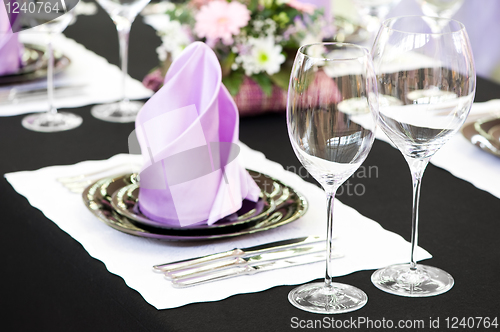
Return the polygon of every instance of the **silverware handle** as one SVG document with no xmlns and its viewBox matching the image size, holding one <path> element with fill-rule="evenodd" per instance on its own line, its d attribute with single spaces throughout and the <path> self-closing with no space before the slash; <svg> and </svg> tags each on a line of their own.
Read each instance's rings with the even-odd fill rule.
<svg viewBox="0 0 500 332">
<path fill-rule="evenodd" d="M 220 280 L 246 274 L 252 274 L 257 271 L 251 267 L 247 265 L 238 266 L 231 268 L 218 271 L 214 271 L 206 274 L 185 278 L 172 280 L 173 286 L 177 288 L 182 288 L 196 285 L 217 280 Z"/>
<path fill-rule="evenodd" d="M 206 264 L 214 261 L 231 257 L 238 257 L 244 254 L 243 250 L 235 248 L 237 249 L 230 250 L 225 252 L 210 255 L 198 258 L 185 260 L 162 264 L 156 265 L 153 266 L 153 269 L 162 272 L 166 273 L 175 270 L 179 269 L 183 269 L 193 265 L 202 264 Z"/>
<path fill-rule="evenodd" d="M 173 280 L 182 278 L 191 277 L 197 274 L 203 274 L 208 273 L 214 270 L 223 269 L 240 265 L 243 265 L 247 263 L 245 259 L 238 257 L 228 259 L 220 260 L 210 263 L 183 269 L 178 269 L 166 272 L 164 277 L 169 280 Z"/>
</svg>

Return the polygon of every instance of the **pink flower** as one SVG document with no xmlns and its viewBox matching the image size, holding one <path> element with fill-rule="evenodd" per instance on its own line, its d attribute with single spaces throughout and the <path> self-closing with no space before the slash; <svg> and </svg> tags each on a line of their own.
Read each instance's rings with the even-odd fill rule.
<svg viewBox="0 0 500 332">
<path fill-rule="evenodd" d="M 198 9 L 212 1 L 214 0 L 191 0 L 188 4 Z"/>
<path fill-rule="evenodd" d="M 315 5 L 309 3 L 305 3 L 301 2 L 298 0 L 289 0 L 287 4 L 291 7 L 296 9 L 299 11 L 309 14 L 313 14 L 316 7 Z"/>
<path fill-rule="evenodd" d="M 207 37 L 207 43 L 212 45 L 216 43 L 219 38 L 226 45 L 230 45 L 234 42 L 232 36 L 239 34 L 241 28 L 246 26 L 250 19 L 250 12 L 246 7 L 246 6 L 236 1 L 230 2 L 216 0 L 218 1 L 212 1 L 202 7 L 195 17 L 196 21 L 194 32 L 200 37 Z"/>
<path fill-rule="evenodd" d="M 145 77 L 142 82 L 145 87 L 152 90 L 156 92 L 160 89 L 164 82 L 164 78 L 162 74 L 160 69 L 157 69 L 152 72 L 145 76 Z"/>
</svg>

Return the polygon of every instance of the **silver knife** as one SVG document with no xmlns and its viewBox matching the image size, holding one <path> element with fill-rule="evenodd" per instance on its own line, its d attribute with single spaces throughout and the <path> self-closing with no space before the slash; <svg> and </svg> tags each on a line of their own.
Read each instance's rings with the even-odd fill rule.
<svg viewBox="0 0 500 332">
<path fill-rule="evenodd" d="M 170 280 L 182 278 L 210 272 L 216 270 L 248 264 L 260 263 L 284 259 L 307 254 L 318 253 L 323 253 L 326 249 L 326 242 L 322 241 L 303 245 L 297 247 L 287 248 L 280 250 L 251 255 L 247 254 L 242 257 L 233 257 L 226 259 L 220 259 L 207 264 L 195 265 L 191 267 L 180 269 L 171 270 L 165 273 L 165 277 Z"/>
<path fill-rule="evenodd" d="M 201 257 L 157 265 L 153 266 L 153 269 L 159 272 L 167 272 L 179 269 L 182 269 L 196 265 L 210 263 L 222 259 L 242 257 L 243 258 L 255 255 L 297 247 L 314 243 L 324 242 L 325 238 L 318 236 L 307 236 L 309 237 L 304 237 L 280 241 L 250 247 L 241 249 L 237 248 L 227 251 L 215 254 L 213 254 Z"/>
<path fill-rule="evenodd" d="M 251 275 L 257 273 L 276 269 L 289 267 L 322 261 L 325 261 L 326 257 L 326 252 L 318 253 L 298 256 L 275 261 L 271 261 L 259 263 L 247 264 L 226 269 L 214 271 L 204 274 L 172 280 L 173 287 L 182 288 L 196 285 L 208 282 L 225 279 L 242 275 Z M 332 258 L 338 258 L 343 256 L 341 255 L 337 256 L 333 254 Z"/>
</svg>

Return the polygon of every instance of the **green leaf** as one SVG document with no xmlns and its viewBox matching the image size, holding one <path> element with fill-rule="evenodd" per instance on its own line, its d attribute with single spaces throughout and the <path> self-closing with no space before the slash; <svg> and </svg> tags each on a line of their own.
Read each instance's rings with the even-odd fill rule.
<svg viewBox="0 0 500 332">
<path fill-rule="evenodd" d="M 288 89 L 289 83 L 290 78 L 291 68 L 289 68 L 283 64 L 281 69 L 278 73 L 271 76 L 270 77 L 270 78 L 275 85 L 286 91 Z"/>
<path fill-rule="evenodd" d="M 258 7 L 258 0 L 251 0 L 248 6 L 248 9 L 252 12 L 254 12 Z"/>
<path fill-rule="evenodd" d="M 271 79 L 268 75 L 263 73 L 259 73 L 259 74 L 252 75 L 251 77 L 261 88 L 266 96 L 271 96 L 273 88 L 273 83 Z"/>
<path fill-rule="evenodd" d="M 242 72 L 238 71 L 233 71 L 227 76 L 222 78 L 222 81 L 232 96 L 235 96 L 239 91 L 241 85 L 245 76 Z"/>
<path fill-rule="evenodd" d="M 223 77 L 225 77 L 231 75 L 232 71 L 231 67 L 235 60 L 236 56 L 236 54 L 232 52 L 231 52 L 226 56 L 218 56 L 221 66 L 222 73 Z"/>
</svg>

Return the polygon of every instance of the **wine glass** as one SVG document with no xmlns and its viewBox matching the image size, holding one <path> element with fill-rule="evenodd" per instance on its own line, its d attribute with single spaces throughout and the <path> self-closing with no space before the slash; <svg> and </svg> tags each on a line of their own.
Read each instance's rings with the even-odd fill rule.
<svg viewBox="0 0 500 332">
<path fill-rule="evenodd" d="M 421 8 L 424 15 L 433 17 L 446 18 L 451 18 L 460 8 L 463 4 L 464 0 L 417 0 Z M 439 32 L 442 27 L 440 23 L 446 24 L 446 21 L 437 21 L 438 24 L 432 27 L 435 32 Z"/>
<path fill-rule="evenodd" d="M 137 15 L 151 0 L 96 0 L 105 10 L 109 14 L 116 26 L 118 32 L 120 53 L 122 75 L 121 90 L 121 100 L 113 103 L 98 105 L 94 106 L 91 110 L 91 114 L 95 117 L 102 120 L 110 122 L 116 122 L 123 123 L 135 121 L 136 116 L 143 105 L 143 102 L 131 101 L 126 97 L 126 83 L 128 72 L 128 55 L 129 37 L 131 26 Z"/>
<path fill-rule="evenodd" d="M 402 0 L 353 0 L 354 4 L 356 5 L 360 12 L 361 16 L 364 20 L 366 25 L 366 29 L 368 33 L 367 44 L 371 46 L 376 34 L 379 29 L 381 23 L 385 18 L 391 9 Z"/>
<path fill-rule="evenodd" d="M 32 31 L 44 33 L 47 47 L 45 54 L 47 57 L 47 81 L 48 111 L 44 113 L 31 114 L 23 118 L 22 123 L 23 127 L 30 130 L 40 132 L 58 132 L 73 129 L 81 125 L 83 121 L 81 117 L 75 114 L 67 112 L 59 112 L 54 105 L 54 67 L 53 34 L 62 32 L 74 18 L 73 9 L 62 15 L 58 12 L 54 11 L 48 14 L 55 15 L 61 15 L 50 21 L 46 23 L 40 24 L 41 22 L 45 22 L 51 17 L 44 13 L 46 15 L 38 15 L 35 12 L 25 16 L 29 26 L 35 26 Z M 57 11 L 63 11 L 62 5 Z"/>
<path fill-rule="evenodd" d="M 451 18 L 460 8 L 463 4 L 465 0 L 417 0 L 421 8 L 423 13 L 427 16 L 445 18 Z"/>
<path fill-rule="evenodd" d="M 360 46 L 344 43 L 320 43 L 302 46 L 298 51 L 292 70 L 288 92 L 287 115 L 287 124 L 290 141 L 296 156 L 309 173 L 321 184 L 327 195 L 327 245 L 326 276 L 324 282 L 303 285 L 289 292 L 289 300 L 295 306 L 305 311 L 328 314 L 343 313 L 357 310 L 366 304 L 368 298 L 364 292 L 352 286 L 333 282 L 332 251 L 333 217 L 333 206 L 335 194 L 340 185 L 357 170 L 368 154 L 374 141 L 374 134 L 378 112 L 376 79 L 368 50 Z"/>
<path fill-rule="evenodd" d="M 413 189 L 413 206 L 410 263 L 393 265 L 376 271 L 371 278 L 375 286 L 384 291 L 401 296 L 420 297 L 437 295 L 447 291 L 453 286 L 454 281 L 451 275 L 440 269 L 416 263 L 414 254 L 418 238 L 418 213 L 421 182 L 424 171 L 430 159 L 459 129 L 465 121 L 474 99 L 476 82 L 474 61 L 468 37 L 464 26 L 459 22 L 448 19 L 414 16 L 390 18 L 382 24 L 372 50 L 374 64 L 377 75 L 379 93 L 397 98 L 401 101 L 401 105 L 388 105 L 380 100 L 380 126 L 397 148 L 401 151 L 409 166 L 412 175 Z M 434 25 L 439 23 L 442 28 L 438 34 L 432 31 Z"/>
</svg>

